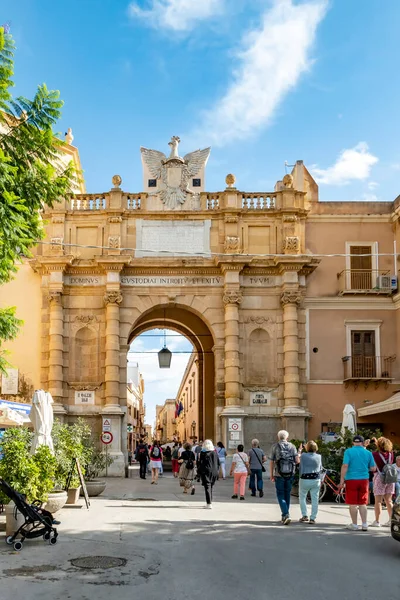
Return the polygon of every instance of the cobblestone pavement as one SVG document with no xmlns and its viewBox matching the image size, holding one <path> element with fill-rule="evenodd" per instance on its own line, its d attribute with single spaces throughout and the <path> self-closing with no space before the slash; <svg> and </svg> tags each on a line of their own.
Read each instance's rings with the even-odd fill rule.
<svg viewBox="0 0 400 600">
<path fill-rule="evenodd" d="M 343 527 L 348 521 L 347 507 L 333 503 L 321 504 L 317 525 L 298 524 L 299 506 L 292 506 L 293 523 L 286 528 L 277 523 L 280 516 L 272 484 L 266 482 L 266 494 L 263 499 L 246 497 L 246 502 L 232 500 L 232 480 L 220 481 L 216 487 L 213 510 L 204 510 L 203 489 L 199 485 L 194 496 L 183 496 L 177 480 L 167 473 L 156 486 L 139 479 L 135 467 L 130 479 L 108 479 L 106 493 L 92 501 L 91 508 L 64 508 L 57 516 L 62 521 L 58 545 L 51 546 L 42 540 L 27 540 L 22 551 L 16 554 L 9 546 L 0 544 L 0 598 L 55 600 L 109 600 L 114 597 L 121 600 L 143 597 L 153 600 L 203 600 L 211 595 L 230 600 L 289 600 L 294 596 L 311 600 L 352 600 L 356 597 L 383 597 L 387 600 L 398 600 L 400 585 L 400 544 L 392 540 L 388 529 L 371 530 L 366 533 L 346 531 Z M 90 559 L 88 567 L 83 569 L 70 562 L 82 557 Z M 108 569 L 107 559 L 95 557 L 109 557 L 121 560 L 119 565 Z M 0 528 L 4 528 L 4 517 L 0 517 Z"/>
</svg>

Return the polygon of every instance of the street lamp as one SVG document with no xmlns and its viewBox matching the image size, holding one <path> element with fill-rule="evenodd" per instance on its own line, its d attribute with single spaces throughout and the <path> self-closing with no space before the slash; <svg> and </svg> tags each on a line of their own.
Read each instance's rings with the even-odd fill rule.
<svg viewBox="0 0 400 600">
<path fill-rule="evenodd" d="M 166 332 L 164 328 L 164 346 L 158 353 L 159 368 L 162 369 L 170 368 L 172 356 L 172 352 L 166 347 Z"/>
</svg>

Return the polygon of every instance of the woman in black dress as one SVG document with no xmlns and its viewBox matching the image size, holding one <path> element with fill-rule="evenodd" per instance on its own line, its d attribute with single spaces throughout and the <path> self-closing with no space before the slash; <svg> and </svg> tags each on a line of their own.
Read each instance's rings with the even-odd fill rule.
<svg viewBox="0 0 400 600">
<path fill-rule="evenodd" d="M 220 463 L 217 453 L 211 440 L 205 440 L 202 446 L 202 451 L 201 449 L 198 465 L 198 474 L 201 478 L 201 482 L 205 490 L 206 502 L 205 508 L 210 509 L 212 508 L 212 502 L 213 486 L 218 478 Z"/>
</svg>

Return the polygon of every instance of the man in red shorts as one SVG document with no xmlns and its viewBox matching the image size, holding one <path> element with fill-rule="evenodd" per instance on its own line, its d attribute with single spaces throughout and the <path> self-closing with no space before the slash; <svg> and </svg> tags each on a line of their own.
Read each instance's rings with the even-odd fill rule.
<svg viewBox="0 0 400 600">
<path fill-rule="evenodd" d="M 340 487 L 346 486 L 346 502 L 349 506 L 349 510 L 352 522 L 347 527 L 347 529 L 354 531 L 361 529 L 357 523 L 359 511 L 361 519 L 361 528 L 364 532 L 368 530 L 367 514 L 367 508 L 369 493 L 369 473 L 376 470 L 375 462 L 371 453 L 364 446 L 364 439 L 360 434 L 353 437 L 353 447 L 346 450 L 344 454 L 343 463 L 341 470 L 341 476 Z"/>
</svg>

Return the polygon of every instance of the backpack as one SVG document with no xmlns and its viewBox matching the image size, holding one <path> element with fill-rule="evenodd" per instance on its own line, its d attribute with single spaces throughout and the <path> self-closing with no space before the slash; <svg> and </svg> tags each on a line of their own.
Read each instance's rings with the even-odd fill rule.
<svg viewBox="0 0 400 600">
<path fill-rule="evenodd" d="M 286 442 L 277 444 L 278 455 L 278 459 L 276 461 L 277 469 L 280 476 L 284 478 L 288 478 L 292 477 L 294 472 L 295 464 L 293 449 L 292 445 Z"/>
<path fill-rule="evenodd" d="M 152 449 L 151 453 L 151 457 L 154 458 L 159 458 L 160 456 L 160 450 L 158 446 L 154 446 Z"/>
<path fill-rule="evenodd" d="M 384 463 L 384 466 L 380 474 L 381 479 L 383 484 L 390 484 L 397 483 L 397 479 L 398 477 L 396 465 L 392 464 L 389 464 L 380 452 L 379 455 Z M 389 455 L 389 461 L 390 459 L 390 453 Z"/>
</svg>

